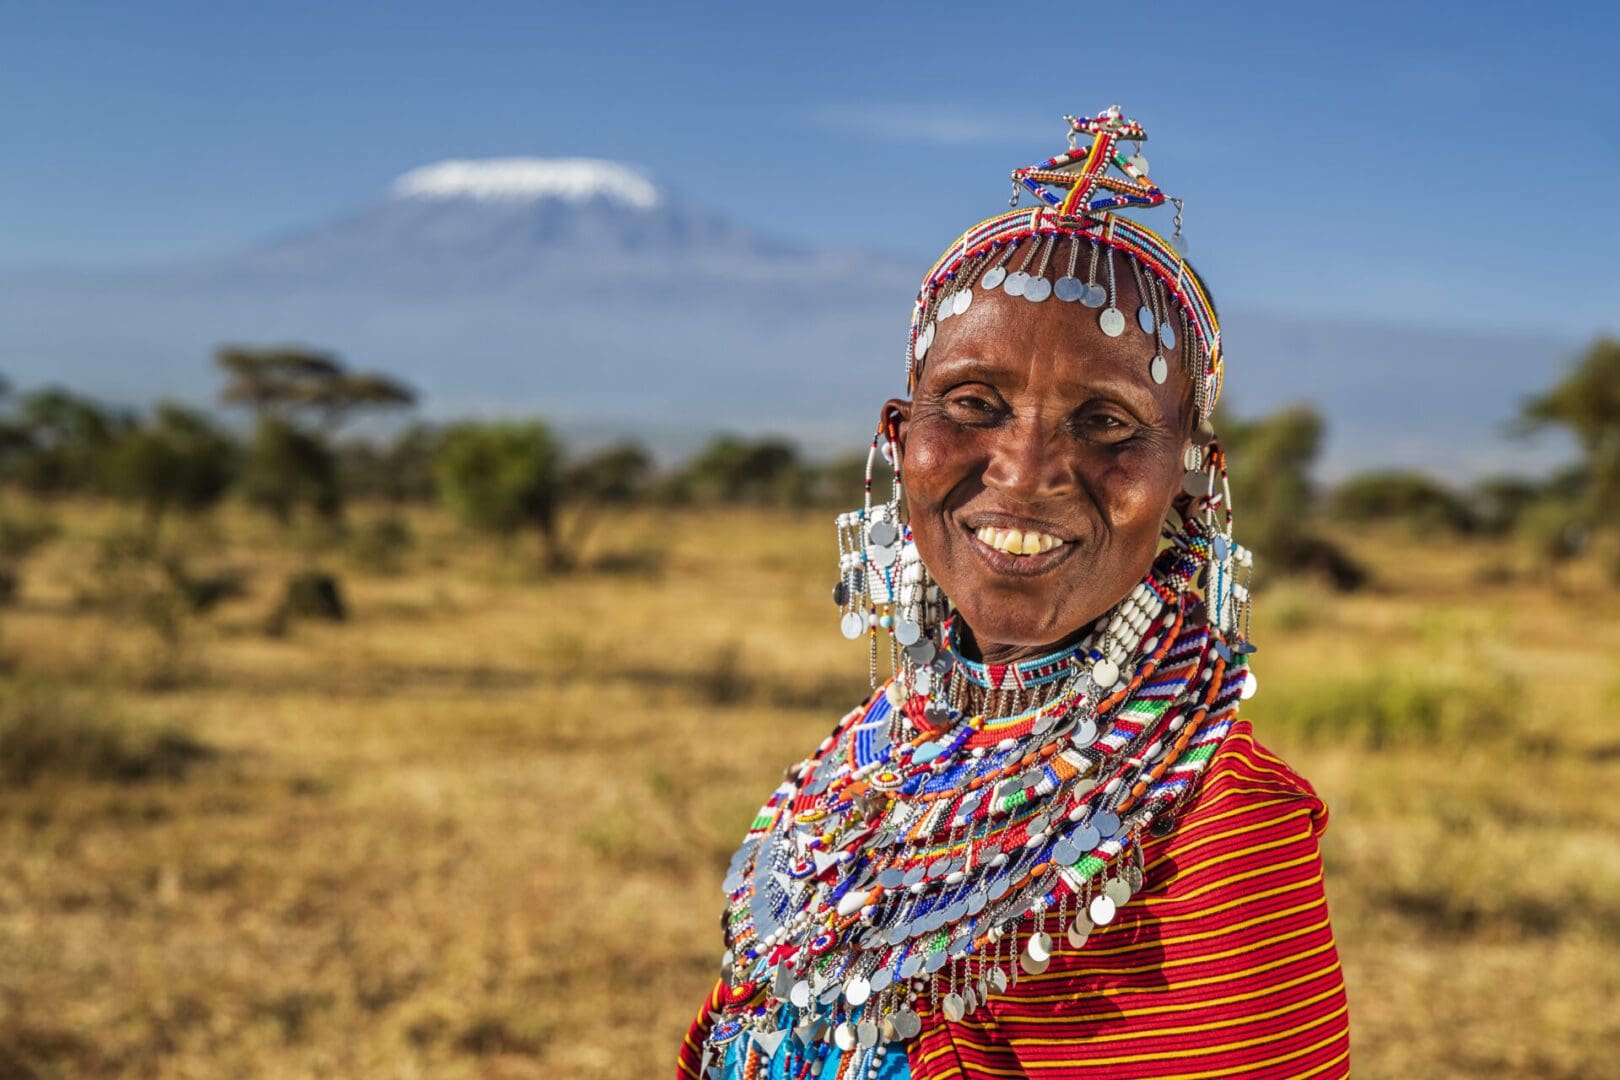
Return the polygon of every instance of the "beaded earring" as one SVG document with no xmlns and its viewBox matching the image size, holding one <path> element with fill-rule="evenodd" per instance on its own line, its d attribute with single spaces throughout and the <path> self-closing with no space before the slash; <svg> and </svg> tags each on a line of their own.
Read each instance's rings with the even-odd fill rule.
<svg viewBox="0 0 1620 1080">
<path fill-rule="evenodd" d="M 1201 420 L 1185 452 L 1184 490 L 1203 506 L 1202 585 L 1210 625 L 1221 634 L 1214 648 L 1224 661 L 1231 662 L 1234 654 L 1247 655 L 1258 651 L 1249 639 L 1252 613 L 1252 552 L 1233 538 L 1231 496 L 1224 451 L 1207 419 Z M 1245 698 L 1254 696 L 1254 677 L 1250 670 L 1243 691 Z"/>
<path fill-rule="evenodd" d="M 923 565 L 907 522 L 903 519 L 901 469 L 892 430 L 879 429 L 872 438 L 864 476 L 864 498 L 862 508 L 837 515 L 836 528 L 839 552 L 839 579 L 832 593 L 841 611 L 840 630 L 852 641 L 865 634 L 869 640 L 869 679 L 875 689 L 879 683 L 879 630 L 888 632 L 892 695 L 903 701 L 913 688 L 926 695 L 930 678 L 928 665 L 938 653 L 940 627 L 948 610 L 948 602 Z M 891 465 L 891 488 L 887 502 L 873 504 L 873 474 L 880 457 Z"/>
</svg>

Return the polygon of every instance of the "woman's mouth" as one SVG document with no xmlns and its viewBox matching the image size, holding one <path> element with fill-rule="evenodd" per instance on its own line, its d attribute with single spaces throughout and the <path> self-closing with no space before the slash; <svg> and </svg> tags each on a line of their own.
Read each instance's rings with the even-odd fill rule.
<svg viewBox="0 0 1620 1080">
<path fill-rule="evenodd" d="M 1063 540 L 1055 536 L 1034 530 L 1025 531 L 1014 528 L 1000 528 L 986 524 L 975 531 L 976 539 L 999 551 L 1015 555 L 1037 555 L 1053 549 L 1063 544 Z"/>
<path fill-rule="evenodd" d="M 986 524 L 970 531 L 974 551 L 991 570 L 1001 574 L 1028 575 L 1042 573 L 1068 556 L 1076 544 L 1040 530 L 998 526 Z"/>
</svg>

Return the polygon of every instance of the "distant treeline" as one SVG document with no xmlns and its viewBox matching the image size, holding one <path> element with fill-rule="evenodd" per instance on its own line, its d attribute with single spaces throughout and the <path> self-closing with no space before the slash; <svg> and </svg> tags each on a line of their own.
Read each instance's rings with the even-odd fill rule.
<svg viewBox="0 0 1620 1080">
<path fill-rule="evenodd" d="M 389 375 L 352 371 L 331 354 L 308 349 L 227 346 L 214 359 L 222 379 L 219 404 L 251 418 L 246 431 L 204 411 L 166 401 L 147 410 L 113 408 L 61 387 L 18 389 L 0 386 L 0 485 L 42 496 L 95 495 L 127 501 L 151 536 L 172 516 L 203 514 L 227 498 L 237 498 L 288 525 L 302 518 L 341 526 L 346 503 L 355 499 L 403 504 L 437 501 L 468 526 L 497 533 L 533 532 L 549 569 L 573 567 L 593 510 L 616 504 L 843 507 L 859 500 L 865 453 L 830 461 L 809 461 L 786 439 L 721 436 L 675 467 L 658 469 L 646 448 L 629 441 L 571 454 L 542 419 L 403 425 L 390 437 L 361 437 L 346 430 L 358 415 L 413 408 L 416 394 Z M 1398 520 L 1435 533 L 1529 535 L 1550 559 L 1568 557 L 1592 539 L 1620 533 L 1620 341 L 1597 340 L 1558 384 L 1524 405 L 1519 427 L 1563 426 L 1583 449 L 1580 463 L 1549 478 L 1499 477 L 1457 488 L 1418 471 L 1382 471 L 1355 476 L 1325 492 L 1310 479 L 1324 429 L 1320 415 L 1304 405 L 1259 418 L 1217 417 L 1216 426 L 1231 451 L 1235 508 L 1244 536 L 1275 565 L 1322 572 L 1342 585 L 1354 585 L 1360 574 L 1325 524 Z M 28 531 L 0 511 L 0 557 L 28 540 Z"/>
</svg>

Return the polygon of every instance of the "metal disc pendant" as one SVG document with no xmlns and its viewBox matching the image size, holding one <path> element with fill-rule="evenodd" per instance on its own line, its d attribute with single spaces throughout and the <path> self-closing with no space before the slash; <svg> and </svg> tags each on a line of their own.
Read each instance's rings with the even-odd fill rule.
<svg viewBox="0 0 1620 1080">
<path fill-rule="evenodd" d="M 1006 277 L 1002 290 L 1009 295 L 1016 296 L 1022 295 L 1026 286 L 1032 277 L 1024 271 L 1016 271 Z"/>
<path fill-rule="evenodd" d="M 1120 819 L 1113 811 L 1103 810 L 1096 813 L 1089 823 L 1098 833 L 1101 839 L 1105 839 L 1115 834 L 1120 828 Z"/>
<path fill-rule="evenodd" d="M 1071 742 L 1078 748 L 1083 748 L 1089 746 L 1096 741 L 1099 733 L 1098 728 L 1094 720 L 1088 718 L 1082 722 L 1071 735 Z"/>
<path fill-rule="evenodd" d="M 1122 878 L 1115 878 L 1107 883 L 1104 889 L 1104 895 L 1117 906 L 1122 906 L 1130 900 L 1131 890 L 1128 884 Z"/>
<path fill-rule="evenodd" d="M 921 638 L 921 630 L 917 622 L 907 619 L 900 619 L 895 626 L 895 636 L 902 646 L 909 646 L 916 643 Z"/>
<path fill-rule="evenodd" d="M 937 648 L 932 639 L 922 638 L 914 644 L 907 647 L 907 654 L 916 664 L 925 665 L 934 658 Z M 918 672 L 920 677 L 925 672 Z"/>
<path fill-rule="evenodd" d="M 936 310 L 936 321 L 942 322 L 954 316 L 954 293 L 940 297 Z"/>
<path fill-rule="evenodd" d="M 1101 308 L 1107 300 L 1107 291 L 1102 285 L 1095 283 L 1088 283 L 1085 292 L 1080 299 L 1085 306 L 1092 308 Z"/>
<path fill-rule="evenodd" d="M 928 343 L 926 335 L 919 334 L 915 341 L 913 351 L 914 359 L 920 361 L 924 359 L 928 348 Z"/>
<path fill-rule="evenodd" d="M 898 530 L 891 522 L 884 520 L 877 520 L 872 522 L 868 530 L 869 542 L 874 545 L 885 546 L 892 544 L 899 536 Z"/>
<path fill-rule="evenodd" d="M 1060 301 L 1067 302 L 1079 301 L 1086 291 L 1085 284 L 1073 276 L 1064 276 L 1059 279 L 1054 286 L 1054 293 Z"/>
<path fill-rule="evenodd" d="M 1099 317 L 1099 324 L 1102 330 L 1107 336 L 1114 337 L 1120 336 L 1123 332 L 1125 327 L 1125 318 L 1117 308 L 1111 307 L 1102 311 Z"/>
<path fill-rule="evenodd" d="M 1189 471 L 1184 475 L 1183 488 L 1190 495 L 1198 497 L 1207 495 L 1209 490 L 1209 478 L 1204 471 Z"/>
<path fill-rule="evenodd" d="M 1150 362 L 1150 374 L 1154 382 L 1161 385 L 1166 382 L 1168 375 L 1168 363 L 1163 355 L 1156 354 Z"/>
<path fill-rule="evenodd" d="M 1052 938 L 1043 931 L 1031 936 L 1027 943 L 1026 949 L 1029 956 L 1038 962 L 1043 962 L 1051 959 Z"/>
<path fill-rule="evenodd" d="M 909 1039 L 914 1037 L 919 1033 L 921 1025 L 920 1017 L 912 1010 L 908 1008 L 904 1008 L 892 1015 L 891 1020 L 897 1034 L 903 1039 Z"/>
<path fill-rule="evenodd" d="M 878 1029 L 876 1023 L 870 1020 L 864 1020 L 857 1026 L 856 1037 L 856 1043 L 859 1048 L 868 1049 L 876 1045 L 878 1038 Z"/>
<path fill-rule="evenodd" d="M 990 269 L 984 274 L 979 283 L 981 287 L 987 290 L 993 290 L 1000 286 L 1007 276 L 1005 268 L 998 265 Z"/>
<path fill-rule="evenodd" d="M 870 982 L 865 978 L 857 976 L 844 985 L 844 996 L 849 1005 L 857 1007 L 865 1003 L 870 997 L 872 990 Z"/>
<path fill-rule="evenodd" d="M 941 1010 L 946 1019 L 951 1022 L 958 1022 L 962 1020 L 965 1014 L 965 1003 L 962 997 L 954 993 L 950 993 L 945 996 L 941 1003 Z"/>
<path fill-rule="evenodd" d="M 1185 258 L 1188 250 L 1188 245 L 1186 237 L 1182 234 L 1173 234 L 1169 241 L 1171 248 L 1179 255 Z"/>
<path fill-rule="evenodd" d="M 1098 687 L 1105 690 L 1113 686 L 1120 679 L 1120 672 L 1118 666 L 1112 661 L 1104 658 L 1093 664 L 1091 671 L 1092 676 Z"/>
<path fill-rule="evenodd" d="M 870 545 L 867 550 L 867 556 L 869 561 L 881 567 L 888 567 L 893 565 L 898 557 L 898 551 L 894 546 L 882 545 Z"/>
<path fill-rule="evenodd" d="M 1133 894 L 1141 890 L 1145 882 L 1145 876 L 1142 868 L 1132 865 L 1125 870 L 1124 877 Z"/>
<path fill-rule="evenodd" d="M 991 968 L 987 976 L 987 981 L 995 993 L 1004 993 L 1008 984 L 1007 973 L 998 966 Z"/>
<path fill-rule="evenodd" d="M 812 995 L 810 983 L 805 980 L 800 980 L 794 984 L 789 993 L 789 1000 L 795 1006 L 802 1009 L 809 1007 Z"/>
<path fill-rule="evenodd" d="M 1246 669 L 1244 682 L 1240 692 L 1240 699 L 1245 700 L 1253 698 L 1257 691 L 1257 679 L 1252 669 Z"/>
<path fill-rule="evenodd" d="M 1112 900 L 1105 895 L 1097 895 L 1091 902 L 1087 910 L 1089 916 L 1094 926 L 1104 926 L 1111 922 L 1115 914 L 1116 906 Z"/>
<path fill-rule="evenodd" d="M 972 302 L 972 296 L 971 289 L 959 289 L 952 298 L 952 310 L 955 315 L 962 315 L 968 310 Z"/>
<path fill-rule="evenodd" d="M 1092 925 L 1083 913 L 1076 917 L 1071 923 L 1067 931 L 1067 936 L 1070 946 L 1077 949 L 1083 947 L 1088 939 L 1091 931 Z"/>
<path fill-rule="evenodd" d="M 908 695 L 905 685 L 898 681 L 891 681 L 885 689 L 884 695 L 889 704 L 894 708 L 903 705 Z"/>
<path fill-rule="evenodd" d="M 835 1028 L 834 1035 L 834 1041 L 838 1048 L 846 1053 L 855 1049 L 857 1041 L 857 1032 L 854 1024 L 849 1021 L 844 1021 Z"/>
<path fill-rule="evenodd" d="M 1155 330 L 1155 319 L 1152 310 L 1145 304 L 1138 307 L 1137 319 L 1140 329 L 1147 334 L 1152 335 Z"/>
<path fill-rule="evenodd" d="M 860 637 L 866 628 L 867 619 L 860 613 L 852 611 L 844 614 L 840 623 L 840 630 L 846 638 L 853 640 Z"/>
<path fill-rule="evenodd" d="M 1045 301 L 1052 293 L 1052 283 L 1043 277 L 1034 277 L 1027 282 L 1023 291 L 1023 295 L 1026 300 L 1037 303 Z"/>
<path fill-rule="evenodd" d="M 1049 968 L 1050 960 L 1037 960 L 1026 953 L 1020 957 L 1020 966 L 1028 975 L 1041 975 Z"/>
<path fill-rule="evenodd" d="M 1176 344 L 1176 335 L 1174 330 L 1169 322 L 1165 321 L 1160 323 L 1158 330 L 1159 336 L 1161 343 L 1165 349 L 1174 349 Z"/>
</svg>

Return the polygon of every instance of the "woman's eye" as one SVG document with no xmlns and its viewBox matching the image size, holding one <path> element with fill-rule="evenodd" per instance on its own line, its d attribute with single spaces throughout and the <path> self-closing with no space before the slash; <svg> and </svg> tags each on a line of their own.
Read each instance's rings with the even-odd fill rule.
<svg viewBox="0 0 1620 1080">
<path fill-rule="evenodd" d="M 949 400 L 952 406 L 968 412 L 990 415 L 997 411 L 997 404 L 989 398 L 979 395 L 968 394 L 954 397 Z"/>
<path fill-rule="evenodd" d="M 1109 441 L 1118 441 L 1128 437 L 1133 432 L 1133 425 L 1117 415 L 1109 413 L 1091 413 L 1080 418 L 1079 425 L 1083 433 L 1089 436 Z"/>
</svg>

